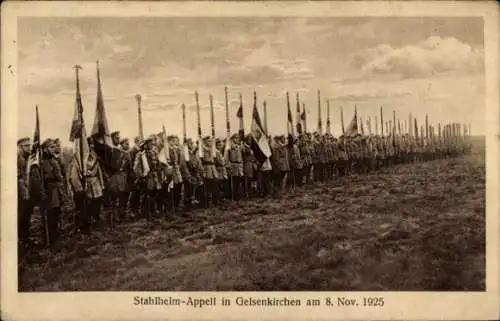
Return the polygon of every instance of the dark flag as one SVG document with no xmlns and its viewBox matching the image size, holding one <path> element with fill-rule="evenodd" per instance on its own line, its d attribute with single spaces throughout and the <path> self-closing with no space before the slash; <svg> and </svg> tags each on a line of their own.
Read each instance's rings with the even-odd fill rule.
<svg viewBox="0 0 500 321">
<path fill-rule="evenodd" d="M 84 124 L 83 113 L 83 106 L 82 104 L 79 83 L 78 70 L 82 68 L 79 66 L 75 66 L 76 72 L 76 96 L 74 116 L 72 122 L 70 133 L 70 141 L 74 143 L 74 162 L 77 167 L 81 177 L 86 173 L 86 166 L 87 160 L 89 156 L 89 148 Z"/>
<path fill-rule="evenodd" d="M 110 135 L 105 109 L 102 91 L 100 75 L 99 63 L 97 60 L 96 64 L 97 68 L 97 89 L 96 112 L 93 127 L 91 132 L 91 136 L 95 138 L 98 143 L 105 144 L 112 147 L 112 141 Z"/>
<path fill-rule="evenodd" d="M 103 97 L 100 75 L 99 62 L 96 62 L 97 72 L 97 88 L 96 111 L 93 127 L 91 133 L 91 137 L 95 138 L 95 151 L 98 156 L 102 168 L 107 174 L 111 174 L 112 172 L 120 169 L 121 151 L 114 147 L 110 135 Z"/>
<path fill-rule="evenodd" d="M 297 125 L 296 123 L 297 129 L 297 134 L 302 134 L 302 117 L 300 107 L 299 95 L 297 92 L 296 97 L 296 111 Z"/>
<path fill-rule="evenodd" d="M 259 164 L 259 168 L 271 155 L 271 152 L 268 140 L 265 133 L 258 111 L 257 107 L 256 96 L 256 92 L 254 92 L 254 103 L 252 117 L 251 135 L 252 137 L 251 148 L 253 151 L 255 157 Z"/>
<path fill-rule="evenodd" d="M 41 150 L 40 146 L 41 142 L 40 135 L 40 129 L 39 116 L 38 107 L 37 105 L 35 110 L 36 116 L 36 120 L 33 138 L 33 142 L 27 164 L 27 177 L 29 178 L 30 176 L 31 167 L 34 166 L 39 166 L 41 158 Z M 28 179 L 28 184 L 30 180 Z"/>
<path fill-rule="evenodd" d="M 243 104 L 242 100 L 242 96 L 240 93 L 239 98 L 240 104 L 239 108 L 237 112 L 237 116 L 239 119 L 239 129 L 238 133 L 241 141 L 243 141 L 245 137 L 244 126 Z"/>
<path fill-rule="evenodd" d="M 291 112 L 289 96 L 288 92 L 286 93 L 287 105 L 287 129 L 288 135 L 294 135 L 294 129 L 292 112 Z"/>
<path fill-rule="evenodd" d="M 357 113 L 357 109 L 355 105 L 355 111 L 354 116 L 347 128 L 345 132 L 345 136 L 354 136 L 358 134 L 358 130 Z"/>
</svg>

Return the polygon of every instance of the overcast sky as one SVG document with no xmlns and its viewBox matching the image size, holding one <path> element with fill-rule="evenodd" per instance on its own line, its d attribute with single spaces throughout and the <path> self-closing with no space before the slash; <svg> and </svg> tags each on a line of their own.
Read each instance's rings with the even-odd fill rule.
<svg viewBox="0 0 500 321">
<path fill-rule="evenodd" d="M 96 59 L 100 61 L 104 99 L 111 130 L 120 130 L 123 136 L 132 138 L 138 134 L 136 94 L 143 95 L 143 120 L 146 134 L 159 132 L 163 123 L 170 133 L 182 134 L 181 102 L 187 104 L 187 136 L 197 135 L 193 91 L 200 92 L 202 127 L 205 135 L 211 130 L 207 95 L 214 94 L 216 110 L 216 131 L 221 135 L 225 134 L 224 85 L 230 89 L 230 111 L 232 131 L 236 132 L 238 124 L 236 114 L 239 93 L 244 94 L 246 125 L 249 131 L 253 89 L 257 91 L 258 104 L 261 111 L 263 99 L 267 101 L 270 133 L 284 133 L 286 129 L 285 91 L 289 91 L 295 108 L 295 93 L 299 91 L 301 100 L 306 103 L 309 130 L 316 129 L 318 117 L 316 91 L 321 89 L 323 119 L 327 116 L 325 100 L 329 98 L 334 133 L 340 133 L 340 105 L 344 110 L 344 122 L 349 122 L 357 105 L 359 115 L 365 120 L 379 114 L 379 108 L 383 104 L 386 120 L 392 118 L 392 110 L 396 110 L 398 118 L 406 121 L 410 111 L 422 122 L 427 112 L 431 123 L 456 121 L 470 123 L 475 134 L 484 134 L 484 67 L 483 20 L 478 18 L 189 18 L 155 17 L 147 18 L 21 18 L 18 25 L 19 37 L 19 135 L 32 136 L 34 123 L 34 105 L 39 105 L 43 137 L 58 137 L 67 142 L 75 98 L 75 77 L 73 65 L 81 64 L 81 85 L 87 130 L 91 128 L 94 119 L 96 100 Z"/>
</svg>

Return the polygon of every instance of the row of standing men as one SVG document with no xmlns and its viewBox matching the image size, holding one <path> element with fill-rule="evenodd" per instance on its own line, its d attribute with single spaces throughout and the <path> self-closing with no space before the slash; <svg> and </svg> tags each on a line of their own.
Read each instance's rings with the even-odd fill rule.
<svg viewBox="0 0 500 321">
<path fill-rule="evenodd" d="M 332 180 L 336 177 L 354 174 L 363 174 L 398 164 L 453 157 L 470 151 L 470 144 L 461 137 L 424 140 L 405 135 L 395 137 L 369 136 L 342 137 L 336 138 L 328 134 L 308 133 L 297 136 L 284 136 L 268 137 L 272 155 L 260 165 L 253 152 L 250 135 L 241 140 L 238 134 L 232 135 L 227 153 L 225 140 L 217 139 L 212 150 L 212 137 L 206 137 L 196 143 L 189 138 L 183 145 L 177 136 L 153 135 L 142 141 L 136 137 L 135 144 L 131 149 L 128 139 L 121 139 L 118 131 L 111 134 L 113 148 L 107 148 L 95 138 L 88 138 L 90 153 L 86 165 L 87 171 L 82 178 L 74 162 L 65 163 L 61 156 L 60 140 L 48 139 L 42 143 L 42 159 L 39 166 L 26 171 L 31 143 L 29 137 L 18 140 L 18 238 L 22 247 L 30 247 L 32 240 L 30 234 L 32 212 L 36 206 L 42 215 L 44 238 L 48 245 L 55 243 L 60 236 L 62 211 L 74 211 L 75 227 L 83 233 L 90 233 L 92 225 L 100 225 L 104 221 L 110 226 L 130 220 L 144 218 L 151 219 L 158 216 L 168 217 L 197 208 L 208 208 L 229 200 L 238 200 L 245 197 L 277 197 L 287 188 Z M 108 208 L 106 218 L 102 218 L 102 207 Z M 199 153 L 198 148 L 203 148 L 203 153 Z"/>
</svg>

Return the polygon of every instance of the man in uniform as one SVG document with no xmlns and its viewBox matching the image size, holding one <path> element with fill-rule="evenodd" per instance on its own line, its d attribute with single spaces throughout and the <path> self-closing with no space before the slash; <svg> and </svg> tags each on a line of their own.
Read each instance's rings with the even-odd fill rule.
<svg viewBox="0 0 500 321">
<path fill-rule="evenodd" d="M 272 156 L 275 161 L 273 168 L 276 169 L 274 178 L 276 195 L 279 195 L 284 189 L 286 185 L 287 177 L 289 174 L 291 169 L 289 155 L 285 136 L 282 135 L 275 137 L 274 149 L 273 147 L 272 152 Z"/>
<path fill-rule="evenodd" d="M 245 138 L 245 142 L 243 142 L 242 148 L 244 171 L 244 190 L 246 196 L 251 195 L 255 192 L 256 188 L 256 162 L 255 157 L 251 148 L 251 142 L 252 138 L 249 134 Z"/>
<path fill-rule="evenodd" d="M 130 201 L 130 208 L 132 212 L 133 212 L 135 216 L 139 216 L 140 209 L 141 203 L 141 189 L 139 183 L 139 178 L 134 170 L 134 166 L 138 153 L 141 152 L 143 144 L 140 137 L 135 137 L 134 142 L 135 145 L 131 148 L 129 153 L 131 161 L 130 176 L 130 180 L 131 184 L 130 186 L 131 190 Z"/>
<path fill-rule="evenodd" d="M 230 169 L 229 173 L 230 177 L 232 192 L 235 200 L 239 200 L 242 196 L 242 188 L 244 171 L 243 170 L 243 156 L 238 133 L 231 136 L 231 143 L 229 151 L 229 157 Z"/>
<path fill-rule="evenodd" d="M 180 206 L 181 200 L 181 195 L 183 182 L 183 178 L 181 172 L 181 165 L 182 153 L 179 139 L 176 135 L 172 135 L 167 137 L 167 141 L 169 145 L 169 160 L 172 173 L 172 181 L 173 185 L 170 198 L 171 197 L 172 201 L 169 210 L 178 210 Z"/>
<path fill-rule="evenodd" d="M 309 184 L 310 182 L 310 175 L 307 174 L 310 173 L 310 169 L 312 165 L 312 157 L 309 150 L 308 145 L 307 138 L 305 134 L 300 134 L 298 140 L 298 145 L 300 153 L 302 157 L 303 163 L 303 167 L 300 179 L 301 181 L 304 180 L 305 184 Z"/>
<path fill-rule="evenodd" d="M 302 186 L 302 179 L 303 175 L 302 174 L 303 164 L 297 139 L 292 135 L 288 135 L 288 150 L 290 157 L 289 156 L 293 175 L 291 179 L 293 186 Z"/>
<path fill-rule="evenodd" d="M 29 159 L 31 145 L 30 138 L 24 137 L 17 141 L 18 150 L 17 159 L 17 169 L 18 191 L 18 242 L 23 246 L 28 246 L 30 242 L 30 222 L 34 204 L 30 200 L 29 186 L 28 167 L 28 157 Z"/>
<path fill-rule="evenodd" d="M 184 194 L 184 204 L 188 206 L 189 210 L 191 206 L 200 202 L 204 202 L 205 195 L 203 181 L 203 166 L 200 159 L 198 150 L 199 146 L 195 145 L 192 139 L 188 138 L 186 142 L 188 148 L 189 158 L 185 163 L 185 166 L 181 166 L 181 171 L 183 176 L 185 196 Z"/>
<path fill-rule="evenodd" d="M 53 139 L 46 139 L 42 145 L 43 154 L 40 166 L 47 198 L 43 208 L 46 212 L 47 223 L 46 227 L 48 231 L 48 243 L 52 244 L 58 240 L 59 236 L 59 228 L 58 224 L 60 220 L 61 208 L 67 200 L 66 190 L 64 186 L 65 181 L 59 162 L 56 158 L 57 145 Z"/>
<path fill-rule="evenodd" d="M 125 216 L 129 195 L 129 189 L 128 185 L 130 178 L 130 169 L 132 165 L 132 161 L 128 152 L 123 149 L 120 143 L 121 141 L 119 136 L 119 132 L 113 132 L 113 143 L 114 147 L 112 151 L 112 160 L 114 164 L 110 170 L 110 175 L 108 183 L 108 188 L 111 205 L 112 205 L 109 220 L 110 225 L 114 225 L 116 222 L 126 220 Z M 126 140 L 124 144 L 128 143 Z"/>
<path fill-rule="evenodd" d="M 204 173 L 203 178 L 204 176 L 205 196 L 206 196 L 204 204 L 203 204 L 205 208 L 208 208 L 211 201 L 213 207 L 218 204 L 218 196 L 217 182 L 219 178 L 215 164 L 215 156 L 216 150 L 212 148 L 213 141 L 212 137 L 207 136 L 203 139 L 201 148 L 203 148 L 203 156 L 201 160 L 203 165 Z"/>
<path fill-rule="evenodd" d="M 226 160 L 224 156 L 224 144 L 218 137 L 216 140 L 216 147 L 215 164 L 218 176 L 217 185 L 218 195 L 221 200 L 221 195 L 227 195 L 226 190 L 228 179 L 227 169 L 226 164 Z"/>
</svg>

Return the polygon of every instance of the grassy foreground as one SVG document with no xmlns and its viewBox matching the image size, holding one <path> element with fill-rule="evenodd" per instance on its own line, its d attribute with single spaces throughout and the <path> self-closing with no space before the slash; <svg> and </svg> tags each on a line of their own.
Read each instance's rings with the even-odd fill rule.
<svg viewBox="0 0 500 321">
<path fill-rule="evenodd" d="M 142 221 L 121 225 L 113 230 L 104 228 L 90 237 L 76 235 L 66 238 L 56 251 L 42 250 L 25 265 L 20 291 L 116 291 L 277 290 L 329 290 L 333 291 L 364 290 L 485 290 L 485 164 L 483 151 L 455 159 L 399 166 L 379 173 L 339 179 L 335 182 L 292 190 L 279 199 L 257 199 L 225 204 L 221 208 L 189 213 L 185 216 L 149 223 Z"/>
</svg>

